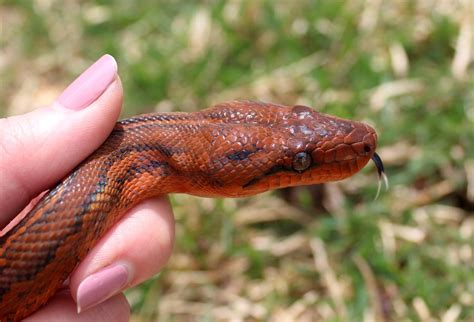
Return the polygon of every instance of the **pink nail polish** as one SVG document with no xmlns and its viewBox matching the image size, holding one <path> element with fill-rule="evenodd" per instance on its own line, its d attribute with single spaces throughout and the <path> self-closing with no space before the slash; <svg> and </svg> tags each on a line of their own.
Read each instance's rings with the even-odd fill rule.
<svg viewBox="0 0 474 322">
<path fill-rule="evenodd" d="M 89 105 L 102 95 L 102 94 L 113 81 L 117 71 L 117 65 L 115 59 L 109 55 L 104 55 L 86 70 L 67 87 L 57 100 L 59 104 L 68 109 L 77 110 L 83 109 Z"/>
<path fill-rule="evenodd" d="M 115 264 L 85 278 L 80 284 L 78 288 L 76 297 L 78 314 L 79 313 L 106 300 L 120 291 L 125 286 L 129 279 L 129 271 L 123 264 Z"/>
</svg>

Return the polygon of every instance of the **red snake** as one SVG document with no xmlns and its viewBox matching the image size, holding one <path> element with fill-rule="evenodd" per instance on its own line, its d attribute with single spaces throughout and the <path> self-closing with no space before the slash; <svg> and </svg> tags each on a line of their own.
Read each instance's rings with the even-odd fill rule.
<svg viewBox="0 0 474 322">
<path fill-rule="evenodd" d="M 171 193 L 184 193 L 207 197 L 237 197 L 253 195 L 267 190 L 291 186 L 315 184 L 344 179 L 358 172 L 372 157 L 380 174 L 383 174 L 383 165 L 375 152 L 377 136 L 373 128 L 365 124 L 319 113 L 306 106 L 290 106 L 248 101 L 236 101 L 216 105 L 208 109 L 192 113 L 146 114 L 118 122 L 107 140 L 90 156 L 46 194 L 26 216 L 23 220 L 0 238 L 0 321 L 17 321 L 35 312 L 59 289 L 77 265 L 107 230 L 116 223 L 127 210 L 150 197 Z"/>
</svg>

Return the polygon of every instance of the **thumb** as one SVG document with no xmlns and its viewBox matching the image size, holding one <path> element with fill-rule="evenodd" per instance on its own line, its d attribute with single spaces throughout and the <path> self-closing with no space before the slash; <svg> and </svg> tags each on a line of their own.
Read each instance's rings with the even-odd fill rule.
<svg viewBox="0 0 474 322">
<path fill-rule="evenodd" d="M 34 198 L 41 192 L 51 187 L 71 171 L 80 162 L 100 146 L 110 133 L 119 115 L 122 103 L 123 93 L 120 80 L 117 74 L 117 65 L 113 57 L 109 55 L 104 55 L 75 80 L 59 97 L 51 106 L 39 109 L 27 114 L 0 119 L 0 227 L 2 227 Z"/>
</svg>

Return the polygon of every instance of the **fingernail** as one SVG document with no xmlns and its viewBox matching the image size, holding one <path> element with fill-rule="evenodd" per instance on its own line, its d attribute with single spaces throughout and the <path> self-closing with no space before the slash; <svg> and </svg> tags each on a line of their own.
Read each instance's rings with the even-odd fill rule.
<svg viewBox="0 0 474 322">
<path fill-rule="evenodd" d="M 102 95 L 102 94 L 113 81 L 117 71 L 117 64 L 114 58 L 110 55 L 104 55 L 86 70 L 69 85 L 59 97 L 57 100 L 63 107 L 74 110 L 79 110 L 85 108 Z"/>
<path fill-rule="evenodd" d="M 96 305 L 106 300 L 121 291 L 122 289 L 127 283 L 129 279 L 129 270 L 122 264 L 116 264 L 108 267 L 95 274 L 89 276 L 82 281 L 79 286 L 76 294 L 77 308 L 78 313 Z"/>
</svg>

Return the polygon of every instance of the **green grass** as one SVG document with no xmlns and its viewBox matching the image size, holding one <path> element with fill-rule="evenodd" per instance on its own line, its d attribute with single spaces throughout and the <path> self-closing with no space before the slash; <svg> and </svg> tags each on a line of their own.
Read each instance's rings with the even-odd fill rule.
<svg viewBox="0 0 474 322">
<path fill-rule="evenodd" d="M 437 6 L 428 1 L 379 2 L 375 1 L 209 1 L 204 4 L 185 1 L 120 1 L 110 2 L 1 1 L 0 101 L 1 115 L 17 114 L 49 102 L 79 72 L 106 51 L 117 58 L 125 92 L 124 116 L 151 111 L 193 111 L 223 100 L 245 98 L 266 100 L 288 104 L 306 104 L 328 113 L 372 123 L 379 133 L 379 151 L 385 163 L 392 188 L 375 201 L 376 175 L 373 165 L 346 181 L 315 188 L 269 193 L 253 198 L 234 200 L 207 200 L 186 196 L 172 196 L 177 223 L 177 243 L 171 263 L 159 276 L 128 292 L 135 321 L 210 321 L 240 318 L 247 320 L 295 320 L 356 321 L 371 317 L 380 321 L 405 320 L 425 321 L 430 317 L 447 321 L 474 321 L 474 219 L 474 64 L 462 65 L 462 50 L 474 50 L 474 40 L 459 38 L 470 14 L 474 17 L 474 8 L 455 2 Z"/>
</svg>

